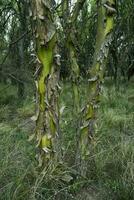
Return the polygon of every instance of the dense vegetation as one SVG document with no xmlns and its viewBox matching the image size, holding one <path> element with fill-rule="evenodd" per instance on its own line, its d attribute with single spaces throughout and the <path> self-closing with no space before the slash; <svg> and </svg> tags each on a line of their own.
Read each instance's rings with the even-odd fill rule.
<svg viewBox="0 0 134 200">
<path fill-rule="evenodd" d="M 134 16 L 133 12 L 134 4 L 133 0 L 107 0 L 63 0 L 59 1 L 49 0 L 6 0 L 0 0 L 0 53 L 0 138 L 0 200 L 64 200 L 130 200 L 134 200 L 134 137 L 133 133 L 134 127 L 134 89 L 133 85 L 134 63 Z"/>
<path fill-rule="evenodd" d="M 0 142 L 0 175 L 1 199 L 73 199 L 101 199 L 128 200 L 133 199 L 134 192 L 133 189 L 133 179 L 134 147 L 133 134 L 134 124 L 133 122 L 134 118 L 132 110 L 134 109 L 132 94 L 134 91 L 130 82 L 128 86 L 122 84 L 119 91 L 114 87 L 112 83 L 108 81 L 106 84 L 103 95 L 101 106 L 99 110 L 98 129 L 95 138 L 93 151 L 89 157 L 89 173 L 88 178 L 84 179 L 80 178 L 77 179 L 77 172 L 74 164 L 76 144 L 74 135 L 75 129 L 75 120 L 71 112 L 73 106 L 71 89 L 70 84 L 65 82 L 62 92 L 60 102 L 61 106 L 65 105 L 65 109 L 62 115 L 61 125 L 62 139 L 62 146 L 64 149 L 63 159 L 64 167 L 50 172 L 47 174 L 44 173 L 42 178 L 42 173 L 37 167 L 37 162 L 35 158 L 35 149 L 33 143 L 29 143 L 28 139 L 30 134 L 32 133 L 34 124 L 30 118 L 34 113 L 34 103 L 32 97 L 28 97 L 25 101 L 23 105 L 19 106 L 12 102 L 9 102 L 8 105 L 1 105 L 0 113 L 0 121 L 1 119 L 0 130 L 1 139 Z M 3 94 L 1 98 L 7 100 L 12 94 L 17 100 L 17 95 L 14 87 L 7 88 L 7 94 Z M 84 100 L 86 93 L 86 86 L 84 82 L 81 87 L 82 96 L 82 100 Z M 73 176 L 73 180 L 68 183 L 69 175 Z M 66 98 L 67 95 L 70 98 Z"/>
</svg>

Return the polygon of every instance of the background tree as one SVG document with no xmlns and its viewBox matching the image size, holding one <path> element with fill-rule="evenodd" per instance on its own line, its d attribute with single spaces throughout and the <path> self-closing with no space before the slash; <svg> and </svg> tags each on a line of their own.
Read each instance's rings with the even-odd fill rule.
<svg viewBox="0 0 134 200">
<path fill-rule="evenodd" d="M 26 78 L 27 73 L 27 69 L 31 75 L 30 70 L 28 70 L 29 64 L 31 59 L 30 58 L 31 49 L 30 46 L 31 45 L 29 32 L 30 32 L 28 19 L 29 19 L 27 7 L 28 7 L 28 1 L 17 1 L 13 0 L 15 1 L 9 1 L 0 3 L 2 4 L 1 17 L 5 20 L 3 24 L 0 25 L 4 28 L 1 29 L 1 35 L 4 39 L 6 45 L 4 49 L 3 50 L 3 54 L 1 57 L 1 72 L 6 81 L 6 79 L 10 79 L 13 84 L 17 84 L 18 86 L 18 97 L 20 98 L 24 98 L 25 82 L 32 82 L 28 75 Z M 10 68 L 9 69 L 9 64 L 11 60 Z"/>
<path fill-rule="evenodd" d="M 133 16 L 132 12 L 133 8 L 133 2 L 128 0 L 127 2 L 123 1 L 117 1 L 118 8 L 117 17 L 117 21 L 114 33 L 114 36 L 113 45 L 111 45 L 110 50 L 110 57 L 108 70 L 110 75 L 114 77 L 115 83 L 117 83 L 119 86 L 119 82 L 122 81 L 123 76 L 125 79 L 128 77 L 128 79 L 133 75 L 133 45 L 134 47 L 133 40 L 133 33 L 134 31 L 133 26 L 132 24 L 134 19 Z M 126 82 L 128 80 L 126 80 L 124 81 Z"/>
</svg>

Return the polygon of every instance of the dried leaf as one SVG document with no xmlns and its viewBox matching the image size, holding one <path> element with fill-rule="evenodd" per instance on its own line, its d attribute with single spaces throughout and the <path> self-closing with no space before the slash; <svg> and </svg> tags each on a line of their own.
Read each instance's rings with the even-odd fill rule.
<svg viewBox="0 0 134 200">
<path fill-rule="evenodd" d="M 41 149 L 46 153 L 50 153 L 51 151 L 52 150 L 47 147 L 45 147 Z"/>
<path fill-rule="evenodd" d="M 35 122 L 37 120 L 38 116 L 39 115 L 35 115 L 31 117 L 31 120 Z"/>
<path fill-rule="evenodd" d="M 61 180 L 66 181 L 64 182 L 69 183 L 72 179 L 73 181 L 73 177 L 71 175 L 67 174 L 63 175 L 65 176 L 62 176 Z"/>
<path fill-rule="evenodd" d="M 28 142 L 29 140 L 29 142 L 33 140 L 35 136 L 35 133 L 30 136 L 29 137 Z"/>
<path fill-rule="evenodd" d="M 94 82 L 98 80 L 98 77 L 96 76 L 87 80 L 89 81 L 87 82 Z"/>
<path fill-rule="evenodd" d="M 66 106 L 63 105 L 60 109 L 60 115 L 62 115 Z"/>
</svg>

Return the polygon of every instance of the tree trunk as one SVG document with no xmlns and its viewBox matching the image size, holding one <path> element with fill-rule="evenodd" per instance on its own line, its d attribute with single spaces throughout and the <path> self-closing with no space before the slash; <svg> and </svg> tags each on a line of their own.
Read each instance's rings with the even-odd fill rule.
<svg viewBox="0 0 134 200">
<path fill-rule="evenodd" d="M 66 33 L 66 40 L 69 53 L 70 62 L 71 68 L 71 78 L 73 83 L 73 87 L 74 103 L 74 108 L 76 116 L 78 116 L 80 111 L 80 106 L 79 91 L 78 86 L 79 88 L 79 81 L 80 71 L 77 59 L 77 44 L 75 24 L 76 21 L 80 11 L 83 7 L 84 4 L 86 0 L 77 0 L 76 4 L 75 5 L 73 10 L 73 14 L 70 16 L 68 24 L 68 29 Z M 77 128 L 78 130 L 78 127 Z"/>
<path fill-rule="evenodd" d="M 40 147 L 40 153 L 39 160 L 41 166 L 43 163 L 47 164 L 55 158 L 57 158 L 58 150 L 58 146 L 56 142 L 59 135 L 59 117 L 58 98 L 58 94 L 59 88 L 58 84 L 59 76 L 59 57 L 57 47 L 57 43 L 56 28 L 53 19 L 51 7 L 51 0 L 32 0 L 32 4 L 34 28 L 36 39 L 36 44 L 37 58 L 39 63 L 38 65 L 39 67 L 37 71 L 36 77 L 36 82 L 38 97 L 38 115 L 36 123 L 36 129 L 37 147 Z"/>
<path fill-rule="evenodd" d="M 86 175 L 89 155 L 90 155 L 90 144 L 93 140 L 94 133 L 95 133 L 96 111 L 98 107 L 98 103 L 100 102 L 101 92 L 101 90 L 105 68 L 109 50 L 109 47 L 112 41 L 112 33 L 114 25 L 114 14 L 116 13 L 115 4 L 115 0 L 107 0 L 109 1 L 98 0 L 97 3 L 98 15 L 98 19 L 97 32 L 95 50 L 93 64 L 90 70 L 89 71 L 89 75 L 90 77 L 88 81 L 89 81 L 89 98 L 87 104 L 83 110 L 82 117 L 82 124 L 80 132 L 79 148 L 79 152 L 80 151 L 78 160 L 80 165 L 80 173 L 84 176 Z"/>
<path fill-rule="evenodd" d="M 76 121 L 75 123 L 77 124 L 76 129 L 76 133 L 78 134 L 79 127 L 79 123 L 77 123 L 79 119 L 80 107 L 79 88 L 79 80 L 80 72 L 78 63 L 77 58 L 77 46 L 76 31 L 75 24 L 80 11 L 83 7 L 84 4 L 86 0 L 77 0 L 77 2 L 76 2 L 73 10 L 72 13 L 70 12 L 69 7 L 69 2 L 66 0 L 64 0 L 63 3 L 62 7 L 63 17 L 64 21 L 62 25 L 63 25 L 64 32 L 65 36 L 65 41 L 66 39 L 65 45 L 67 48 L 68 55 L 69 59 L 69 63 L 71 70 L 71 78 L 73 91 L 73 95 L 74 111 Z"/>
<path fill-rule="evenodd" d="M 18 44 L 18 52 L 17 52 L 18 54 L 19 66 L 17 66 L 19 70 L 18 71 L 18 78 L 20 81 L 18 83 L 18 98 L 20 99 L 24 99 L 25 88 L 25 84 L 24 80 L 26 80 L 22 77 L 24 77 L 24 73 L 26 68 L 25 64 L 26 66 L 26 48 L 28 48 L 28 45 L 26 45 L 26 38 L 24 37 L 18 42 L 17 46 Z M 27 20 L 26 9 L 28 5 L 28 3 L 24 1 L 25 2 L 18 1 L 17 4 L 19 12 L 19 24 L 18 35 L 20 36 L 24 34 L 27 30 Z"/>
<path fill-rule="evenodd" d="M 18 51 L 19 56 L 18 54 L 19 60 L 19 66 L 16 66 L 19 68 L 18 73 L 18 79 L 22 80 L 20 81 L 20 83 L 18 80 L 18 99 L 19 99 L 23 100 L 24 96 L 25 87 L 24 84 L 23 79 L 21 77 L 21 76 L 20 72 L 23 71 L 24 71 L 24 59 L 25 61 L 24 56 L 24 39 L 21 39 L 18 44 L 18 49 L 19 53 Z M 20 30 L 20 36 L 21 34 L 22 30 L 21 32 Z"/>
</svg>

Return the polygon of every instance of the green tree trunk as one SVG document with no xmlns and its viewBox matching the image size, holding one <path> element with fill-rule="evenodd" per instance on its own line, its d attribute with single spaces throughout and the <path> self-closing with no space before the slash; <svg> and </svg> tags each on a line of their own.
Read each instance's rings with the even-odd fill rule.
<svg viewBox="0 0 134 200">
<path fill-rule="evenodd" d="M 82 9 L 84 4 L 86 0 L 77 0 L 76 4 L 75 5 L 73 10 L 73 14 L 70 16 L 68 24 L 67 39 L 67 46 L 69 51 L 69 55 L 71 67 L 72 72 L 71 76 L 73 84 L 74 103 L 74 106 L 76 115 L 77 117 L 80 111 L 80 106 L 79 91 L 78 86 L 79 88 L 79 81 L 80 71 L 77 59 L 77 53 L 76 51 L 77 41 L 75 25 L 76 21 L 81 9 Z"/>
<path fill-rule="evenodd" d="M 64 23 L 63 25 L 66 42 L 65 46 L 67 47 L 68 54 L 70 67 L 71 69 L 71 77 L 72 83 L 74 104 L 74 108 L 75 118 L 79 119 L 78 118 L 80 110 L 80 105 L 79 90 L 78 88 L 79 84 L 79 80 L 80 72 L 78 63 L 77 58 L 77 47 L 76 30 L 75 25 L 76 21 L 81 9 L 82 9 L 84 4 L 86 0 L 77 0 L 77 2 L 76 2 L 73 10 L 72 13 L 70 12 L 68 2 L 69 1 L 65 0 L 63 2 L 63 6 L 62 10 L 63 14 Z M 77 132 L 78 132 L 79 124 L 77 124 L 76 131 Z"/>
<path fill-rule="evenodd" d="M 89 96 L 88 101 L 84 109 L 83 108 L 82 119 L 82 124 L 80 132 L 79 148 L 80 154 L 79 152 L 79 157 L 80 171 L 83 176 L 85 176 L 87 171 L 88 163 L 88 158 L 90 155 L 90 144 L 93 140 L 94 133 L 95 133 L 96 111 L 98 107 L 98 103 L 100 102 L 102 84 L 104 79 L 103 77 L 104 73 L 110 45 L 112 41 L 112 33 L 114 26 L 114 14 L 116 13 L 115 4 L 115 0 L 107 0 L 109 1 L 98 0 L 97 3 L 98 15 L 98 19 L 97 32 L 95 50 L 93 64 L 91 68 L 90 70 L 89 68 L 89 75 L 90 77 L 88 81 L 89 81 L 89 91 L 88 89 Z"/>
<path fill-rule="evenodd" d="M 47 164 L 55 158 L 57 158 L 57 151 L 56 153 L 57 148 L 56 141 L 59 134 L 59 119 L 58 98 L 58 94 L 59 88 L 58 84 L 59 74 L 59 57 L 57 47 L 57 38 L 56 29 L 55 25 L 53 21 L 53 16 L 51 8 L 51 0 L 33 0 L 32 3 L 34 29 L 36 40 L 36 47 L 38 64 L 38 68 L 36 76 L 36 82 L 38 97 L 38 115 L 36 123 L 36 129 L 37 147 L 40 147 L 40 156 L 39 158 L 40 164 L 45 163 Z"/>
</svg>

